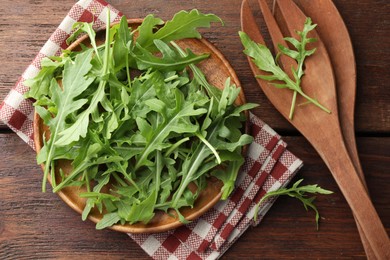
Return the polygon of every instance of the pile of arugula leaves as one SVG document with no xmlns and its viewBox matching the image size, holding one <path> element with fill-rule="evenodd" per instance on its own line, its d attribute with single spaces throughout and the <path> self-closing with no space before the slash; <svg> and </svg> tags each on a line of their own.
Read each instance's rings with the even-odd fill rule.
<svg viewBox="0 0 390 260">
<path fill-rule="evenodd" d="M 233 189 L 239 168 L 243 164 L 242 147 L 252 142 L 252 137 L 242 133 L 243 111 L 253 108 L 255 104 L 233 105 L 240 91 L 228 78 L 222 91 L 208 82 L 204 74 L 195 64 L 208 58 L 208 54 L 197 55 L 190 50 L 183 50 L 173 41 L 188 38 L 201 38 L 198 27 L 210 27 L 211 22 L 221 22 L 220 18 L 212 14 L 203 14 L 196 10 L 179 12 L 167 23 L 149 14 L 137 29 L 130 29 L 124 16 L 118 24 L 108 28 L 104 44 L 98 46 L 91 23 L 75 23 L 76 32 L 69 40 L 74 40 L 81 33 L 87 33 L 90 39 L 91 47 L 82 46 L 82 51 L 65 51 L 61 57 L 50 57 L 42 60 L 42 69 L 36 77 L 25 82 L 30 88 L 25 97 L 35 99 L 34 108 L 49 129 L 51 138 L 44 140 L 43 146 L 37 157 L 37 163 L 45 165 L 42 188 L 45 192 L 46 180 L 50 175 L 54 193 L 67 186 L 85 186 L 87 191 L 79 195 L 88 199 L 82 217 L 84 221 L 94 207 L 105 215 L 95 228 L 100 229 L 119 223 L 149 222 L 158 210 L 176 210 L 181 221 L 186 221 L 178 210 L 186 206 L 192 207 L 200 193 L 206 186 L 208 177 L 215 176 L 224 182 L 222 199 L 226 199 Z M 55 179 L 55 170 L 59 160 L 71 160 L 72 172 L 64 173 L 60 168 L 61 181 Z M 196 193 L 191 192 L 187 186 L 193 182 L 197 187 Z M 111 21 L 108 12 L 107 25 Z"/>
</svg>

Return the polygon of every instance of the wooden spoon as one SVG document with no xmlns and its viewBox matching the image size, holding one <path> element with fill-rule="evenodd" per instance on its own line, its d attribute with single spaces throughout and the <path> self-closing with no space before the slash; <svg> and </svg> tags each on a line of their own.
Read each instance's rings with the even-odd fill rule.
<svg viewBox="0 0 390 260">
<path fill-rule="evenodd" d="M 334 113 L 328 114 L 313 105 L 303 106 L 296 110 L 294 118 L 291 122 L 308 140 L 318 152 L 330 170 L 361 226 L 375 254 L 380 258 L 390 258 L 390 244 L 388 236 L 362 183 L 357 174 L 344 143 L 338 116 L 336 92 L 334 78 L 329 57 L 321 41 L 317 41 L 312 47 L 317 47 L 316 54 L 308 58 L 306 64 L 306 74 L 302 82 L 303 90 L 310 96 L 317 96 L 322 104 Z M 290 106 L 285 100 L 291 100 L 292 95 L 291 91 L 277 89 L 264 80 L 258 79 L 259 84 L 269 99 L 284 117 L 288 118 Z M 279 1 L 279 7 L 291 34 L 297 29 L 301 29 L 306 17 L 292 1 Z M 265 44 L 260 33 L 247 2 L 244 0 L 241 12 L 242 28 L 253 40 Z M 280 29 L 268 8 L 262 10 L 271 36 Z M 258 70 L 252 62 L 250 62 L 253 71 L 256 75 L 265 74 Z M 314 31 L 311 37 L 319 38 Z M 281 43 L 284 39 L 272 39 Z"/>
<path fill-rule="evenodd" d="M 331 0 L 312 1 L 310 0 L 294 0 L 297 4 L 307 16 L 312 18 L 313 22 L 318 24 L 317 31 L 327 50 L 332 63 L 336 81 L 336 88 L 338 100 L 339 116 L 342 132 L 347 150 L 354 165 L 357 173 L 368 192 L 367 186 L 360 162 L 356 145 L 354 122 L 354 113 L 356 89 L 356 67 L 352 43 L 345 24 L 341 16 L 336 7 Z M 376 258 L 358 223 L 357 227 L 359 231 L 366 254 L 368 259 L 374 259 Z"/>
</svg>

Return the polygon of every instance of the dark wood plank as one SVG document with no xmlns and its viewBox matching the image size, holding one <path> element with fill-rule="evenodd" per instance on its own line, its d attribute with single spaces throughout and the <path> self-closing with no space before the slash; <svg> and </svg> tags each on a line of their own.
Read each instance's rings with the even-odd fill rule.
<svg viewBox="0 0 390 260">
<path fill-rule="evenodd" d="M 388 87 L 390 80 L 389 68 L 390 60 L 390 41 L 388 36 L 390 32 L 389 19 L 390 6 L 386 0 L 372 1 L 367 0 L 358 1 L 334 0 L 346 23 L 355 48 L 358 82 L 356 127 L 358 132 L 384 133 L 390 129 L 390 91 Z M 255 111 L 276 130 L 294 131 L 290 124 L 279 115 L 258 88 L 244 56 L 241 52 L 242 48 L 237 32 L 240 30 L 239 15 L 240 0 L 200 1 L 181 1 L 177 0 L 165 1 L 158 1 L 152 0 L 136 1 L 110 0 L 111 3 L 129 17 L 136 18 L 152 13 L 164 19 L 168 19 L 178 10 L 197 8 L 204 12 L 211 12 L 220 16 L 225 22 L 224 28 L 218 25 L 206 31 L 204 35 L 222 51 L 236 70 L 246 94 L 248 101 L 258 103 L 262 106 Z M 32 1 L 21 1 L 3 0 L 0 6 L 0 59 L 3 63 L 0 67 L 0 100 L 4 99 L 9 90 L 60 22 L 74 2 L 73 0 L 55 1 L 46 0 Z"/>
<path fill-rule="evenodd" d="M 0 259 L 43 258 L 78 257 L 89 259 L 120 258 L 143 259 L 148 257 L 138 245 L 124 234 L 108 230 L 96 231 L 93 223 L 81 221 L 81 216 L 69 208 L 53 192 L 41 193 L 41 170 L 35 163 L 35 154 L 14 134 L 0 134 L 0 189 Z M 285 137 L 290 149 L 304 161 L 305 165 L 294 180 L 304 177 L 305 183 L 312 184 L 316 183 L 323 187 L 335 191 L 332 195 L 318 197 L 316 203 L 321 214 L 320 230 L 316 230 L 313 212 L 306 212 L 299 202 L 290 198 L 280 197 L 259 226 L 248 230 L 229 250 L 223 257 L 226 259 L 243 257 L 269 259 L 297 257 L 308 258 L 364 257 L 364 253 L 352 214 L 326 167 L 312 147 L 301 137 Z M 359 138 L 358 142 L 363 166 L 373 201 L 386 228 L 390 232 L 390 190 L 387 185 L 390 181 L 390 138 Z"/>
</svg>

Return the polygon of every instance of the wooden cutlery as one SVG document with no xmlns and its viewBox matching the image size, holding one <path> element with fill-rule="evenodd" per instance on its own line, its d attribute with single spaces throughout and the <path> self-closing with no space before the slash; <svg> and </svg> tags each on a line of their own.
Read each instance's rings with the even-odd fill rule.
<svg viewBox="0 0 390 260">
<path fill-rule="evenodd" d="M 353 128 L 353 113 L 354 97 L 344 95 L 341 101 L 349 103 L 341 106 L 342 110 L 338 111 L 338 99 L 335 86 L 336 81 L 335 76 L 339 79 L 336 84 L 340 84 L 340 68 L 345 60 L 340 58 L 331 60 L 324 44 L 325 42 L 329 44 L 336 40 L 333 36 L 323 42 L 318 36 L 315 32 L 310 36 L 320 39 L 311 45 L 318 50 L 304 62 L 306 67 L 302 82 L 302 87 L 309 95 L 317 97 L 322 104 L 333 112 L 329 114 L 310 104 L 302 106 L 296 109 L 294 117 L 290 122 L 303 134 L 318 152 L 329 168 L 351 208 L 358 223 L 367 254 L 373 258 L 374 254 L 377 258 L 390 258 L 390 244 L 388 236 L 372 204 L 362 181 L 363 177 L 357 157 L 357 152 L 354 156 L 354 132 L 351 139 L 351 126 Z M 265 1 L 260 0 L 259 5 L 270 35 L 274 44 L 286 44 L 283 39 L 282 29 L 285 36 L 293 36 L 295 30 L 300 30 L 303 26 L 306 16 L 291 0 L 277 1 L 279 19 L 277 23 Z M 276 108 L 285 118 L 289 119 L 290 101 L 293 95 L 292 91 L 285 89 L 277 89 L 265 80 L 258 79 L 259 84 L 263 91 Z M 242 30 L 248 34 L 255 42 L 265 44 L 248 2 L 244 0 L 242 5 L 241 16 Z M 279 59 L 285 71 L 289 71 L 292 66 L 296 66 L 292 59 Z M 266 75 L 260 70 L 250 60 L 250 65 L 255 75 Z M 297 2 L 302 6 L 307 6 L 306 11 L 316 7 L 310 6 L 303 0 Z M 343 126 L 347 126 L 343 132 L 340 126 L 339 112 L 343 120 Z M 354 77 L 354 66 L 348 72 Z M 343 135 L 345 134 L 349 149 L 344 142 Z M 338 52 L 332 49 L 331 55 L 335 56 Z M 339 71 L 334 75 L 332 69 L 332 61 L 334 69 Z M 320 5 L 326 1 L 314 1 Z M 320 16 L 321 12 L 317 10 L 316 17 Z M 341 82 L 347 82 L 346 78 L 342 78 Z M 354 163 L 351 159 L 350 153 L 354 159 Z M 344 40 L 350 42 L 349 37 Z M 354 96 L 354 89 L 352 89 L 352 95 Z M 326 23 L 321 25 L 326 28 Z M 324 31 L 326 37 L 328 32 Z"/>
</svg>

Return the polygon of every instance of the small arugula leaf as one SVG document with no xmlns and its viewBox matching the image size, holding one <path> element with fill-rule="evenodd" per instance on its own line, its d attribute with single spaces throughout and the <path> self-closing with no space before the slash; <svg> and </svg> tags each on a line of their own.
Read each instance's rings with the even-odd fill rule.
<svg viewBox="0 0 390 260">
<path fill-rule="evenodd" d="M 168 21 L 162 28 L 155 33 L 155 38 L 167 42 L 179 39 L 188 38 L 201 38 L 200 33 L 195 28 L 202 27 L 209 28 L 212 21 L 213 22 L 218 22 L 222 23 L 222 20 L 217 16 L 213 14 L 201 14 L 198 10 L 194 9 L 189 12 L 181 11 L 175 14 L 172 20 Z"/>
<path fill-rule="evenodd" d="M 62 69 L 66 60 L 65 58 L 60 62 L 52 61 L 50 58 L 46 57 L 41 60 L 41 69 L 37 75 L 33 78 L 25 80 L 23 84 L 30 88 L 24 95 L 25 98 L 32 98 L 38 100 L 49 93 L 50 85 L 52 80 L 55 76 L 56 70 Z"/>
<path fill-rule="evenodd" d="M 163 80 L 163 76 L 157 71 L 151 73 L 147 73 L 148 76 L 144 78 L 146 79 L 134 78 L 131 84 L 132 88 L 129 94 L 123 87 L 121 90 L 121 95 L 119 105 L 123 107 L 124 114 L 122 119 L 121 119 L 117 128 L 113 133 L 114 136 L 121 135 L 123 130 L 128 131 L 130 127 L 128 125 L 134 125 L 134 118 L 139 117 L 144 118 L 150 110 L 144 103 L 147 100 L 155 97 L 156 95 L 154 86 Z"/>
<path fill-rule="evenodd" d="M 186 225 L 190 223 L 192 222 L 190 221 L 188 221 L 181 213 L 177 208 L 176 211 L 176 212 L 180 222 Z"/>
<path fill-rule="evenodd" d="M 189 12 L 183 10 L 174 15 L 173 19 L 166 22 L 164 26 L 163 26 L 154 33 L 153 31 L 157 25 L 161 25 L 164 23 L 159 19 L 155 18 L 151 15 L 146 17 L 146 22 L 145 26 L 139 26 L 139 37 L 137 41 L 142 47 L 148 50 L 153 51 L 157 50 L 153 44 L 156 39 L 160 40 L 166 43 L 176 40 L 180 39 L 189 38 L 201 38 L 200 34 L 197 30 L 197 28 L 202 27 L 210 27 L 211 22 L 222 22 L 222 20 L 217 16 L 213 14 L 201 14 L 198 10 L 194 9 Z"/>
<path fill-rule="evenodd" d="M 73 29 L 76 29 L 72 35 L 66 40 L 66 42 L 68 45 L 76 39 L 81 33 L 86 32 L 89 37 L 91 41 L 91 44 L 100 63 L 101 61 L 101 59 L 99 55 L 95 38 L 96 34 L 93 28 L 93 23 L 81 22 L 77 22 L 73 24 Z"/>
<path fill-rule="evenodd" d="M 264 45 L 255 42 L 251 40 L 247 34 L 243 32 L 238 32 L 242 43 L 245 48 L 244 51 L 245 54 L 253 59 L 253 61 L 259 69 L 268 72 L 270 72 L 273 80 L 278 80 L 290 82 L 291 81 L 288 77 L 286 73 L 276 64 L 272 54 L 270 50 Z M 289 87 L 293 89 L 295 88 L 295 85 L 290 83 Z"/>
<path fill-rule="evenodd" d="M 132 224 L 139 221 L 146 223 L 148 223 L 153 217 L 155 215 L 154 210 L 154 206 L 156 202 L 156 190 L 153 190 L 149 196 L 144 200 L 138 204 L 134 204 L 132 205 L 130 210 L 128 216 L 126 216 L 126 220 L 131 224 Z"/>
<path fill-rule="evenodd" d="M 161 58 L 156 57 L 150 52 L 137 43 L 137 49 L 141 54 L 133 56 L 137 63 L 137 67 L 139 70 L 143 70 L 151 68 L 163 71 L 181 70 L 190 64 L 195 64 L 205 59 L 210 56 L 207 54 L 196 55 L 189 50 L 187 54 L 182 57 L 174 51 L 174 49 L 160 40 L 154 40 L 155 44 L 159 50 L 162 54 Z"/>
<path fill-rule="evenodd" d="M 94 178 L 97 182 L 97 185 L 94 186 L 93 191 L 93 192 L 80 193 L 80 197 L 84 196 L 88 198 L 86 204 L 86 205 L 82 213 L 82 220 L 86 220 L 90 212 L 95 206 L 95 205 L 100 203 L 99 201 L 99 197 L 97 196 L 91 196 L 91 194 L 100 194 L 102 188 L 109 183 L 111 175 L 99 175 L 101 176 L 97 176 Z"/>
<path fill-rule="evenodd" d="M 155 36 L 154 31 L 160 26 L 164 24 L 164 21 L 159 18 L 155 18 L 154 15 L 150 14 L 145 17 L 143 22 L 142 23 L 138 28 L 139 35 L 137 39 L 137 43 L 145 48 L 152 45 L 154 39 L 158 39 Z"/>
<path fill-rule="evenodd" d="M 105 214 L 101 220 L 97 223 L 96 228 L 96 229 L 100 230 L 113 225 L 119 222 L 121 218 L 119 216 L 117 212 L 112 212 L 114 213 L 109 213 Z"/>
<path fill-rule="evenodd" d="M 217 170 L 212 172 L 212 175 L 221 180 L 224 184 L 221 190 L 222 194 L 221 199 L 223 200 L 227 199 L 230 194 L 231 194 L 235 187 L 235 181 L 237 177 L 237 175 L 241 166 L 244 162 L 243 158 L 239 158 L 238 160 L 235 160 L 231 162 L 226 170 L 227 171 Z"/>
<path fill-rule="evenodd" d="M 78 177 L 82 173 L 86 170 L 85 174 L 89 174 L 87 170 L 89 170 L 93 169 L 93 167 L 106 164 L 109 165 L 112 163 L 116 163 L 124 160 L 123 159 L 123 158 L 119 156 L 112 156 L 107 155 L 95 158 L 94 156 L 93 161 L 80 163 L 77 168 L 73 169 L 73 170 L 70 175 L 69 175 L 59 184 L 53 189 L 53 192 L 56 192 L 67 186 L 72 186 L 72 181 Z"/>
<path fill-rule="evenodd" d="M 130 67 L 134 66 L 134 62 L 128 58 L 131 57 L 129 53 L 130 51 L 130 47 L 133 41 L 131 34 L 131 30 L 128 26 L 127 18 L 124 15 L 121 19 L 118 30 L 114 37 L 115 37 L 113 47 L 113 58 L 115 66 L 115 70 L 116 72 L 124 68 L 125 68 L 128 85 L 130 86 L 131 81 L 130 72 Z"/>
<path fill-rule="evenodd" d="M 202 71 L 195 65 L 194 64 L 190 64 L 189 66 L 192 71 L 194 75 L 194 81 L 198 84 L 205 89 L 209 97 L 213 99 L 213 105 L 214 105 L 218 106 L 221 96 L 221 90 L 216 87 L 212 85 L 207 81 L 206 77 Z M 183 57 L 187 54 L 180 47 L 179 45 L 172 41 L 171 44 L 175 47 L 182 57 Z"/>
<path fill-rule="evenodd" d="M 307 51 L 306 46 L 309 42 L 310 43 L 317 41 L 317 39 L 308 37 L 308 33 L 310 33 L 310 31 L 314 30 L 317 25 L 316 24 L 312 24 L 312 21 L 308 16 L 305 21 L 304 27 L 302 31 L 297 31 L 297 34 L 300 36 L 301 40 L 299 41 L 294 38 L 290 37 L 285 38 L 285 40 L 293 44 L 293 45 L 296 49 L 296 51 L 285 48 L 283 48 L 282 52 L 286 54 L 287 53 L 292 52 L 296 53 L 296 57 L 292 57 L 297 61 L 298 65 L 296 73 L 297 73 L 297 77 L 300 79 L 304 74 L 303 66 L 304 64 L 305 58 L 312 55 L 316 50 L 315 48 Z"/>
<path fill-rule="evenodd" d="M 279 43 L 278 48 L 283 54 L 284 54 L 296 60 L 299 56 L 300 53 L 298 51 L 292 50 L 280 44 Z M 296 40 L 293 38 L 283 38 L 287 41 L 290 41 L 291 43 L 292 39 Z"/>
<path fill-rule="evenodd" d="M 316 218 L 315 216 L 317 228 L 318 230 L 319 213 L 314 203 L 315 197 L 307 197 L 306 193 L 317 194 L 332 194 L 333 192 L 322 188 L 317 185 L 318 184 L 312 185 L 299 186 L 303 179 L 296 181 L 291 188 L 281 188 L 277 190 L 266 193 L 256 206 L 255 209 L 255 213 L 254 217 L 255 221 L 256 221 L 260 205 L 265 201 L 271 197 L 282 195 L 287 195 L 291 197 L 296 198 L 302 202 L 307 211 L 309 206 L 311 208 L 316 212 Z"/>
</svg>

